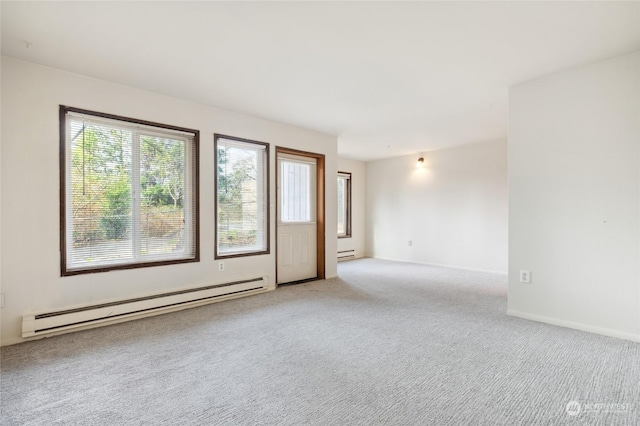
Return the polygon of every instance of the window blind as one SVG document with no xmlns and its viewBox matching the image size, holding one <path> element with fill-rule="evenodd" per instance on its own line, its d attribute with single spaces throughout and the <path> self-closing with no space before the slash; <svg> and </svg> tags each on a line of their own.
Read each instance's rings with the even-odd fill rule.
<svg viewBox="0 0 640 426">
<path fill-rule="evenodd" d="M 351 174 L 347 173 L 338 173 L 337 180 L 337 233 L 338 237 L 346 237 L 351 235 Z"/>
<path fill-rule="evenodd" d="M 313 163 L 299 161 L 281 158 L 279 159 L 280 167 L 280 186 L 282 189 L 279 208 L 281 222 L 285 223 L 300 222 L 312 222 L 311 201 L 311 196 L 309 188 Z"/>
<path fill-rule="evenodd" d="M 264 144 L 250 141 L 230 139 L 229 137 L 216 137 L 217 177 L 217 256 L 257 253 L 268 251 L 268 198 L 267 193 L 268 171 L 267 163 L 268 159 L 268 147 Z"/>
<path fill-rule="evenodd" d="M 95 116 L 68 112 L 66 116 L 66 218 L 66 270 L 89 270 L 121 265 L 146 264 L 175 260 L 194 259 L 196 255 L 196 217 L 196 160 L 195 135 L 191 133 Z"/>
</svg>

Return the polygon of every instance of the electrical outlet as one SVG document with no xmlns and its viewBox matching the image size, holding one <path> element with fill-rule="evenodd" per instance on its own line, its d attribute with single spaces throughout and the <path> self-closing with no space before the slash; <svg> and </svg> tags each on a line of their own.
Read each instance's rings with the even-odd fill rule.
<svg viewBox="0 0 640 426">
<path fill-rule="evenodd" d="M 225 266 L 224 262 L 219 262 L 218 265 L 218 271 L 222 271 L 221 272 L 225 270 Z"/>
<path fill-rule="evenodd" d="M 520 270 L 520 283 L 531 283 L 531 272 L 527 270 Z"/>
<path fill-rule="evenodd" d="M 412 246 L 413 245 L 413 241 L 411 240 L 408 241 L 408 246 Z"/>
</svg>

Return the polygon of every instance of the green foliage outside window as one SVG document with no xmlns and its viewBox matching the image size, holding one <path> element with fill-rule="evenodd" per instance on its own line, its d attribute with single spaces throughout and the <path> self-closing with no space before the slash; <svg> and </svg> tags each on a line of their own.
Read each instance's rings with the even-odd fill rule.
<svg viewBox="0 0 640 426">
<path fill-rule="evenodd" d="M 132 132 L 92 125 L 80 128 L 73 136 L 71 157 L 72 165 L 71 175 L 72 187 L 73 243 L 77 248 L 102 241 L 121 240 L 129 237 L 132 229 L 132 183 L 131 168 L 133 143 Z M 140 205 L 140 228 L 144 236 L 157 238 L 178 235 L 184 227 L 184 144 L 180 141 L 141 135 L 139 143 L 141 200 Z"/>
<path fill-rule="evenodd" d="M 257 165 L 258 157 L 255 151 L 244 152 L 240 155 L 241 150 L 235 148 L 227 149 L 218 147 L 217 152 L 217 177 L 218 217 L 218 246 L 220 251 L 255 246 L 258 242 L 257 228 L 258 224 L 258 198 Z"/>
</svg>

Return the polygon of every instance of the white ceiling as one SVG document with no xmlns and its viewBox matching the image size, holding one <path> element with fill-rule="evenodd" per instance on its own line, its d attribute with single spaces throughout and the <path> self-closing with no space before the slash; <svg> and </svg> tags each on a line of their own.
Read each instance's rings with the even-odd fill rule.
<svg viewBox="0 0 640 426">
<path fill-rule="evenodd" d="M 511 85 L 566 68 L 640 50 L 640 2 L 627 2 L 169 2 L 2 2 L 2 54 L 150 91 L 307 128 L 339 136 L 339 155 L 351 158 L 369 160 L 507 137 L 507 88 Z"/>
</svg>

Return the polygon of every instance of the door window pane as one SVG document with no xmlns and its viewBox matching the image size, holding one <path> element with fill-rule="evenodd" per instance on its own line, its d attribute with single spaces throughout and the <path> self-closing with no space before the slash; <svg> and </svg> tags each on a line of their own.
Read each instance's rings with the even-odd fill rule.
<svg viewBox="0 0 640 426">
<path fill-rule="evenodd" d="M 311 164 L 285 159 L 280 159 L 280 186 L 282 189 L 280 204 L 280 216 L 281 222 L 311 222 L 311 195 L 309 189 L 311 173 Z"/>
</svg>

